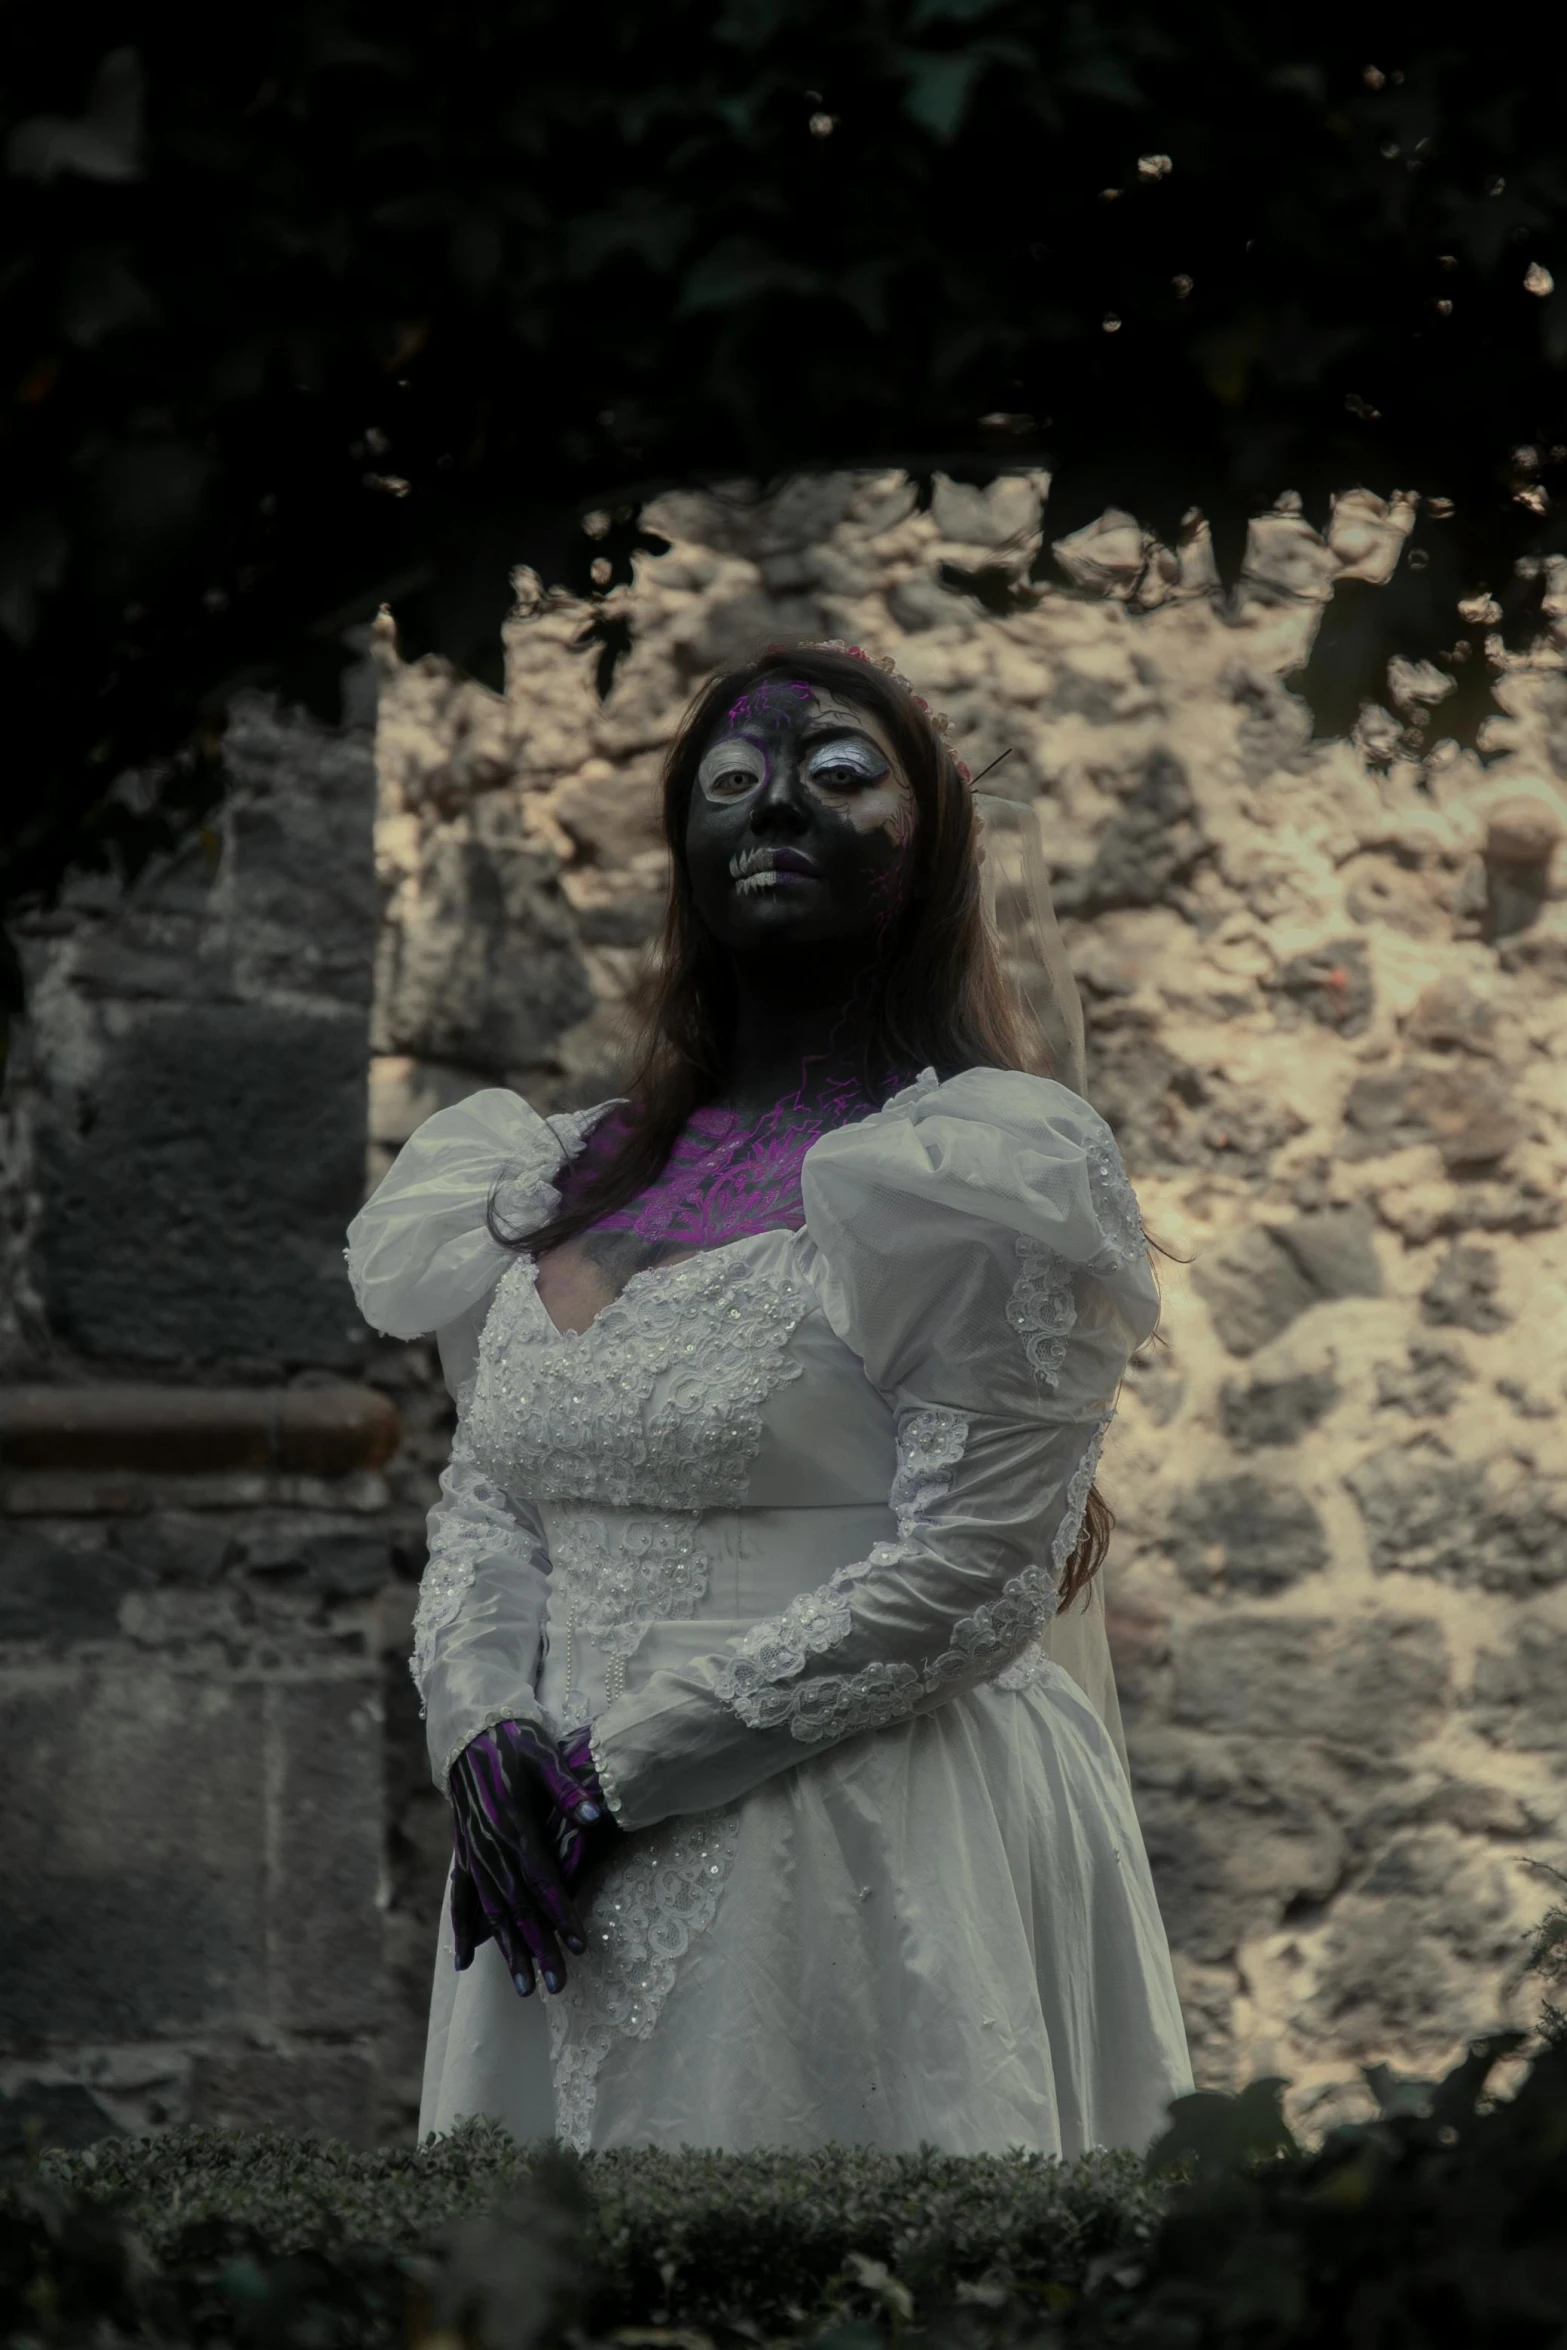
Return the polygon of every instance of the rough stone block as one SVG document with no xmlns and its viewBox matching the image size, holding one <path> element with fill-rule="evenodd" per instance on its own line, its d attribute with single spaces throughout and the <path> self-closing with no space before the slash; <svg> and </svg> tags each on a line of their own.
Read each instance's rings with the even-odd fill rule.
<svg viewBox="0 0 1567 2350">
<path fill-rule="evenodd" d="M 1227 1735 L 1319 1740 L 1377 1755 L 1396 1754 L 1432 1734 L 1443 1720 L 1449 1697 L 1449 1657 L 1442 1625 L 1429 1617 L 1388 1615 L 1316 1617 L 1250 1614 L 1193 1627 L 1176 1646 L 1173 1707 L 1175 1720 Z"/>
<path fill-rule="evenodd" d="M 1218 1741 L 1163 1729 L 1132 1737 L 1131 1751 L 1139 1814 L 1168 1935 L 1185 1959 L 1209 1966 L 1230 1959 L 1243 1941 L 1276 1928 L 1292 1905 L 1326 1902 L 1343 1875 L 1349 1849 L 1347 1836 L 1327 1797 L 1331 1771 L 1306 1765 L 1299 1746 L 1275 1747 L 1261 1740 Z"/>
<path fill-rule="evenodd" d="M 1414 1450 L 1391 1446 L 1365 1458 L 1343 1480 L 1358 1504 L 1365 1523 L 1373 1568 L 1462 1577 L 1477 1551 L 1490 1510 L 1483 1466 L 1453 1461 L 1422 1446 Z"/>
<path fill-rule="evenodd" d="M 659 790 L 659 762 L 655 754 L 613 765 L 604 759 L 590 760 L 551 797 L 551 812 L 578 847 L 596 862 L 612 868 L 625 865 L 635 853 L 662 848 L 663 832 Z"/>
<path fill-rule="evenodd" d="M 380 907 L 372 844 L 376 789 L 373 739 L 368 729 L 337 731 L 276 713 L 261 696 L 246 696 L 234 708 L 225 742 L 225 763 L 232 778 L 220 887 L 229 926 L 229 947 L 241 993 L 308 993 L 366 1010 L 370 1001 Z"/>
<path fill-rule="evenodd" d="M 1368 950 L 1363 939 L 1338 939 L 1288 960 L 1280 970 L 1275 984 L 1281 996 L 1301 1006 L 1314 1020 L 1346 1037 L 1359 1036 L 1369 1027 L 1375 1000 Z"/>
<path fill-rule="evenodd" d="M 379 1685 L 368 1674 L 362 1678 L 269 1687 L 266 1693 L 273 2013 L 288 2028 L 305 2031 L 373 2028 L 380 2019 L 382 1951 L 380 1895 L 384 1866 L 382 1707 Z"/>
<path fill-rule="evenodd" d="M 1156 1038 L 1142 1013 L 1127 1013 L 1112 1004 L 1090 1021 L 1086 1040 L 1090 1095 L 1116 1135 L 1129 1168 L 1136 1174 L 1145 1170 L 1208 1167 L 1261 1178 L 1277 1150 L 1301 1128 L 1302 1120 L 1292 1105 L 1269 1102 L 1257 1089 L 1238 1086 L 1221 1075 L 1178 1059 Z"/>
<path fill-rule="evenodd" d="M 1193 1286 L 1206 1305 L 1221 1343 L 1233 1354 L 1246 1357 L 1279 1336 L 1301 1313 L 1321 1301 L 1382 1294 L 1382 1275 L 1374 1244 L 1374 1217 L 1362 1202 L 1348 1207 L 1307 1212 L 1285 1227 L 1249 1226 L 1231 1235 L 1193 1265 Z"/>
<path fill-rule="evenodd" d="M 241 1547 L 231 1527 L 219 1521 L 169 1512 L 123 1521 L 111 1530 L 112 1549 L 128 1563 L 132 1583 L 142 1577 L 158 1583 L 203 1586 L 214 1584 L 241 1555 Z"/>
<path fill-rule="evenodd" d="M 57 1099 L 40 1127 L 41 1259 L 51 1318 L 60 1335 L 84 1353 L 162 1363 L 239 1357 L 350 1367 L 367 1343 L 342 1262 L 343 1232 L 362 1195 L 366 1080 L 366 1028 L 361 1014 L 230 1003 L 137 1006 L 75 1104 Z"/>
<path fill-rule="evenodd" d="M 557 1037 L 593 1009 L 594 994 L 550 858 L 522 846 L 433 834 L 424 843 L 416 871 L 399 899 L 399 924 L 386 943 L 377 1013 L 376 1049 L 498 1073 L 544 1060 Z"/>
<path fill-rule="evenodd" d="M 1567 1625 L 1552 1615 L 1530 1614 L 1517 1620 L 1508 1646 L 1484 1650 L 1477 1659 L 1474 1686 L 1474 1717 L 1477 1728 L 1499 1745 L 1519 1752 L 1540 1752 L 1556 1757 L 1560 1767 L 1567 1767 Z"/>
<path fill-rule="evenodd" d="M 1514 1317 L 1496 1295 L 1500 1279 L 1500 1268 L 1496 1251 L 1478 1246 L 1456 1243 L 1447 1253 L 1421 1297 L 1421 1319 L 1430 1327 L 1461 1327 L 1486 1335 L 1507 1326 Z"/>
<path fill-rule="evenodd" d="M 370 1597 L 396 1577 L 388 1533 L 375 1528 L 315 1529 L 280 1526 L 249 1536 L 240 1547 L 246 1572 L 265 1577 L 270 1587 L 295 1592 L 317 1593 L 330 1598 Z"/>
<path fill-rule="evenodd" d="M 1503 1968 L 1516 1968 L 1519 1934 L 1501 1867 L 1449 1830 L 1430 1827 L 1388 1845 L 1364 1881 L 1335 1901 L 1317 1963 L 1315 1987 L 1297 2023 L 1304 2037 L 1339 2059 L 1444 2062 L 1458 2053 L 1464 2041 L 1505 2021 L 1492 1983 Z"/>
<path fill-rule="evenodd" d="M 1000 477 L 983 486 L 958 482 L 938 473 L 933 481 L 931 515 L 943 539 L 966 545 L 1000 547 L 1037 537 L 1041 513 L 1039 478 L 1020 474 Z"/>
<path fill-rule="evenodd" d="M 33 2144 L 77 2151 L 123 2134 L 87 2088 L 74 2082 L 25 2082 L 0 2098 L 0 2161 L 10 2161 L 28 2153 Z"/>
<path fill-rule="evenodd" d="M 1058 907 L 1081 917 L 1123 907 L 1155 905 L 1168 899 L 1172 890 L 1209 851 L 1184 767 L 1174 754 L 1161 748 L 1150 755 L 1137 787 L 1104 831 L 1087 874 L 1060 885 L 1055 893 Z"/>
<path fill-rule="evenodd" d="M 1332 1553 L 1317 1507 L 1298 1488 L 1249 1472 L 1209 1479 L 1175 1497 L 1164 1541 L 1185 1581 L 1197 1589 L 1236 1592 L 1254 1597 L 1274 1594 L 1326 1566 Z"/>
<path fill-rule="evenodd" d="M 1371 1072 L 1355 1081 L 1345 1101 L 1342 1155 L 1351 1162 L 1377 1157 L 1425 1143 L 1436 1143 L 1450 1172 L 1491 1164 L 1505 1156 L 1522 1135 L 1523 1125 L 1510 1088 L 1499 1074 L 1467 1057 L 1457 1062 L 1414 1062 L 1386 1071 Z"/>
<path fill-rule="evenodd" d="M 1369 1205 L 1359 1202 L 1347 1206 L 1303 1214 L 1291 1224 L 1274 1229 L 1273 1239 L 1296 1264 L 1318 1298 L 1377 1297 L 1383 1293 L 1383 1280 L 1375 1243 L 1375 1217 Z"/>
<path fill-rule="evenodd" d="M 1379 1362 L 1374 1366 L 1378 1405 L 1401 1410 L 1413 1417 L 1443 1416 L 1450 1410 L 1463 1385 L 1475 1376 L 1464 1358 L 1450 1349 L 1416 1341 L 1409 1346 L 1407 1366 Z"/>
<path fill-rule="evenodd" d="M 1491 1494 L 1483 1464 L 1451 1462 L 1422 1446 L 1411 1450 L 1389 1448 L 1367 1458 L 1345 1478 L 1365 1518 L 1374 1568 L 1428 1574 L 1452 1583 L 1523 1594 L 1567 1581 L 1567 1479 L 1526 1476 L 1500 1495 Z"/>
<path fill-rule="evenodd" d="M 1254 1378 L 1246 1387 L 1227 1379 L 1219 1392 L 1221 1421 L 1226 1437 L 1241 1451 L 1295 1444 L 1322 1419 L 1337 1401 L 1341 1390 L 1331 1370 L 1290 1374 L 1273 1380 Z"/>
<path fill-rule="evenodd" d="M 1401 1023 L 1404 1035 L 1413 1046 L 1432 1051 L 1466 1051 L 1484 1056 L 1495 1052 L 1498 1013 L 1494 1005 L 1477 996 L 1464 980 L 1450 972 L 1424 989 Z"/>
<path fill-rule="evenodd" d="M 125 1557 L 109 1549 L 68 1547 L 13 1523 L 0 1523 L 0 1641 L 46 1641 L 59 1648 L 76 1642 L 110 1640 L 118 1633 L 120 1606 L 127 1592 L 145 1587 L 152 1578 Z"/>
<path fill-rule="evenodd" d="M 1206 1306 L 1221 1344 L 1233 1355 L 1245 1357 L 1276 1337 L 1317 1300 L 1319 1295 L 1298 1264 L 1278 1244 L 1271 1230 L 1253 1225 L 1233 1234 L 1194 1262 L 1191 1285 Z"/>
<path fill-rule="evenodd" d="M 5 1783 L 28 1798 L 7 1804 L 0 1833 L 0 1880 L 5 1883 L 7 1962 L 0 1974 L 0 2036 L 14 2048 L 54 2041 L 140 2039 L 243 2022 L 265 2012 L 267 1931 L 261 1695 L 253 1686 L 210 1687 L 142 1662 L 134 1669 L 7 1677 L 0 1717 Z"/>
<path fill-rule="evenodd" d="M 374 2141 L 377 2094 L 376 2068 L 370 2056 L 355 2050 L 327 2046 L 289 2051 L 247 2050 L 198 2057 L 192 2071 L 191 2120 L 199 2125 L 241 2131 L 275 2130 L 292 2136 L 330 2138 L 364 2146 Z"/>
</svg>

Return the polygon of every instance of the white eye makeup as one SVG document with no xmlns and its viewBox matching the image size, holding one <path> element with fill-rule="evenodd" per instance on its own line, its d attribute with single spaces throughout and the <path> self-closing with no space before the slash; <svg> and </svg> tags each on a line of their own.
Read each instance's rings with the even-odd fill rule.
<svg viewBox="0 0 1567 2350">
<path fill-rule="evenodd" d="M 766 764 L 762 750 L 744 738 L 734 738 L 713 746 L 704 756 L 698 770 L 698 785 L 709 800 L 722 801 L 741 797 L 765 778 Z"/>
<path fill-rule="evenodd" d="M 808 782 L 829 790 L 849 788 L 878 781 L 889 773 L 889 760 L 867 737 L 851 736 L 829 740 L 808 753 L 804 771 Z"/>
<path fill-rule="evenodd" d="M 857 734 L 830 738 L 806 750 L 801 771 L 808 785 L 823 796 L 858 792 L 891 776 L 889 759 L 871 739 Z M 747 795 L 768 776 L 768 764 L 762 748 L 744 736 L 734 736 L 711 747 L 699 764 L 697 782 L 706 800 L 717 803 L 732 802 Z"/>
</svg>

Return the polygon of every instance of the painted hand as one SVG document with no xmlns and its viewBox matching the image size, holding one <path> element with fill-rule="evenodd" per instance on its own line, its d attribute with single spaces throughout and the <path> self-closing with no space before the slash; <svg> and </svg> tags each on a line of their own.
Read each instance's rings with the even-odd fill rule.
<svg viewBox="0 0 1567 2350">
<path fill-rule="evenodd" d="M 600 1808 L 597 1821 L 586 1821 L 580 1809 L 573 1814 L 553 1805 L 547 1819 L 565 1884 L 575 1886 L 613 1847 L 623 1841 L 627 1833 L 614 1818 L 602 1789 L 589 1747 L 592 1724 L 588 1722 L 559 1742 L 559 1753 L 566 1770 Z"/>
<path fill-rule="evenodd" d="M 562 1751 L 543 1731 L 507 1719 L 468 1743 L 451 1771 L 449 1783 L 454 1815 L 454 1857 L 451 1902 L 457 1969 L 466 1969 L 482 1942 L 494 1938 L 521 1997 L 532 1995 L 537 1968 L 552 1991 L 563 1987 L 566 1973 L 557 1935 L 577 1954 L 587 1947 L 583 1927 L 562 1880 L 551 1820 L 590 1821 L 593 1808 L 606 1812 L 601 1792 L 563 1759 Z"/>
</svg>

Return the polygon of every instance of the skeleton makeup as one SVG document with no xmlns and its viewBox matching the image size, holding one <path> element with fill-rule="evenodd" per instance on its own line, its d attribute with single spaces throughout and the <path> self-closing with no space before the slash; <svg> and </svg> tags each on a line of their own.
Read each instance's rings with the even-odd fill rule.
<svg viewBox="0 0 1567 2350">
<path fill-rule="evenodd" d="M 686 844 L 693 896 L 699 915 L 719 943 L 741 953 L 774 943 L 849 948 L 858 940 L 873 955 L 881 932 L 905 899 L 916 813 L 912 788 L 872 714 L 802 681 L 767 677 L 730 707 L 702 756 L 688 814 Z"/>
</svg>

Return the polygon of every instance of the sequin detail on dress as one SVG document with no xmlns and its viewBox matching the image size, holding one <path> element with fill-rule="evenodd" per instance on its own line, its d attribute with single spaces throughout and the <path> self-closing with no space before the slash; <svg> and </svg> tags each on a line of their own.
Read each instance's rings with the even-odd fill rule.
<svg viewBox="0 0 1567 2350">
<path fill-rule="evenodd" d="M 535 1262 L 525 1256 L 502 1277 L 481 1339 L 479 1366 L 469 1417 L 474 1453 L 498 1483 L 542 1501 L 571 1500 L 670 1511 L 743 1506 L 753 1457 L 760 1445 L 763 1404 L 780 1383 L 800 1377 L 802 1365 L 784 1360 L 788 1339 L 813 1302 L 796 1279 L 751 1268 L 726 1248 L 635 1274 L 582 1334 L 558 1331 L 537 1296 Z"/>
<path fill-rule="evenodd" d="M 564 1990 L 547 2001 L 557 2134 L 582 2155 L 589 2151 L 600 2069 L 617 2038 L 645 2039 L 652 2034 L 690 1942 L 710 1926 L 737 1849 L 737 1810 L 732 1806 L 706 1814 L 677 1818 L 640 1833 L 632 1847 L 609 1865 L 584 1908 L 589 1950 L 569 1970 Z"/>
</svg>

